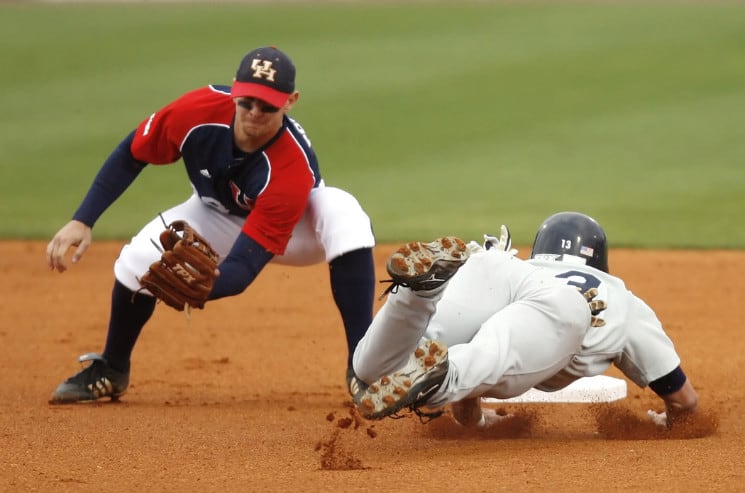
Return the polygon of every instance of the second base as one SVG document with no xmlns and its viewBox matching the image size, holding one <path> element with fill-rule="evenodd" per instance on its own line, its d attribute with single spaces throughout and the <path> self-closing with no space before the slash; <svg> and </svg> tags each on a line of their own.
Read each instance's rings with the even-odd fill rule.
<svg viewBox="0 0 745 493">
<path fill-rule="evenodd" d="M 627 394 L 627 386 L 625 380 L 603 375 L 580 378 L 563 389 L 553 392 L 545 392 L 532 389 L 519 396 L 507 399 L 483 398 L 482 402 L 488 404 L 511 403 L 589 403 L 612 402 L 625 398 Z"/>
</svg>

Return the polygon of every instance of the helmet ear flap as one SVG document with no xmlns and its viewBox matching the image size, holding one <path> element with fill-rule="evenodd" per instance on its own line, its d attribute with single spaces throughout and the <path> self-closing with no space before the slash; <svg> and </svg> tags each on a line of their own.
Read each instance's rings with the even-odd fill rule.
<svg viewBox="0 0 745 493">
<path fill-rule="evenodd" d="M 560 212 L 551 216 L 544 221 L 537 232 L 533 245 L 530 258 L 551 259 L 549 260 L 582 262 L 604 272 L 609 272 L 608 265 L 607 239 L 604 230 L 596 220 L 585 214 L 577 212 Z"/>
</svg>

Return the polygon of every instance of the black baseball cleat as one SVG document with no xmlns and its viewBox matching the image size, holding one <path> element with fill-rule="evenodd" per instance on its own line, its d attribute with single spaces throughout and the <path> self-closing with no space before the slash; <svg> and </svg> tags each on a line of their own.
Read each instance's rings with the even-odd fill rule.
<svg viewBox="0 0 745 493">
<path fill-rule="evenodd" d="M 438 417 L 442 412 L 428 413 L 420 410 L 437 391 L 444 381 L 448 371 L 448 357 L 447 348 L 444 343 L 436 340 L 428 340 L 421 344 L 410 356 L 407 365 L 390 375 L 384 376 L 369 386 L 355 398 L 355 403 L 361 415 L 366 419 L 377 420 L 390 416 L 394 417 L 400 411 L 407 408 L 421 417 Z"/>
<path fill-rule="evenodd" d="M 49 401 L 50 404 L 63 404 L 79 402 L 93 401 L 105 397 L 110 397 L 113 402 L 126 392 L 129 381 L 129 373 L 117 371 L 109 366 L 105 358 L 96 353 L 88 353 L 79 357 L 80 364 L 91 360 L 91 364 L 59 385 L 53 393 Z"/>
<path fill-rule="evenodd" d="M 469 251 L 464 241 L 457 237 L 449 236 L 440 238 L 428 243 L 420 242 L 410 242 L 400 248 L 389 257 L 386 267 L 391 279 L 392 284 L 384 294 L 393 291 L 399 286 L 407 287 L 414 291 L 434 290 L 449 280 L 466 261 L 469 256 Z"/>
</svg>

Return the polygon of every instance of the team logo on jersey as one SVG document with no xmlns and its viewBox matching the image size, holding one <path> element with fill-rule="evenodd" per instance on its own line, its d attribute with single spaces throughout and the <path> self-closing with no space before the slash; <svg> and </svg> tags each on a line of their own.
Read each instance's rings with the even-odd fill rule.
<svg viewBox="0 0 745 493">
<path fill-rule="evenodd" d="M 272 68 L 272 61 L 267 60 L 253 59 L 251 66 L 253 73 L 253 77 L 260 79 L 264 78 L 269 81 L 275 82 L 276 69 Z"/>
<path fill-rule="evenodd" d="M 237 206 L 246 211 L 250 211 L 254 208 L 255 200 L 250 198 L 246 194 L 242 192 L 240 188 L 231 180 L 229 184 L 234 201 Z"/>
</svg>

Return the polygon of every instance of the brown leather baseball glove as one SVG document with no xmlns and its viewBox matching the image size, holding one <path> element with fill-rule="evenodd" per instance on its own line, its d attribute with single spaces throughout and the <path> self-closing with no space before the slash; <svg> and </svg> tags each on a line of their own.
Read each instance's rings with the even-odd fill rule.
<svg viewBox="0 0 745 493">
<path fill-rule="evenodd" d="M 159 238 L 163 249 L 161 259 L 152 264 L 140 280 L 140 284 L 157 298 L 181 312 L 189 307 L 202 309 L 218 274 L 217 267 L 219 257 L 209 243 L 185 221 L 174 221 L 168 225 Z"/>
</svg>

